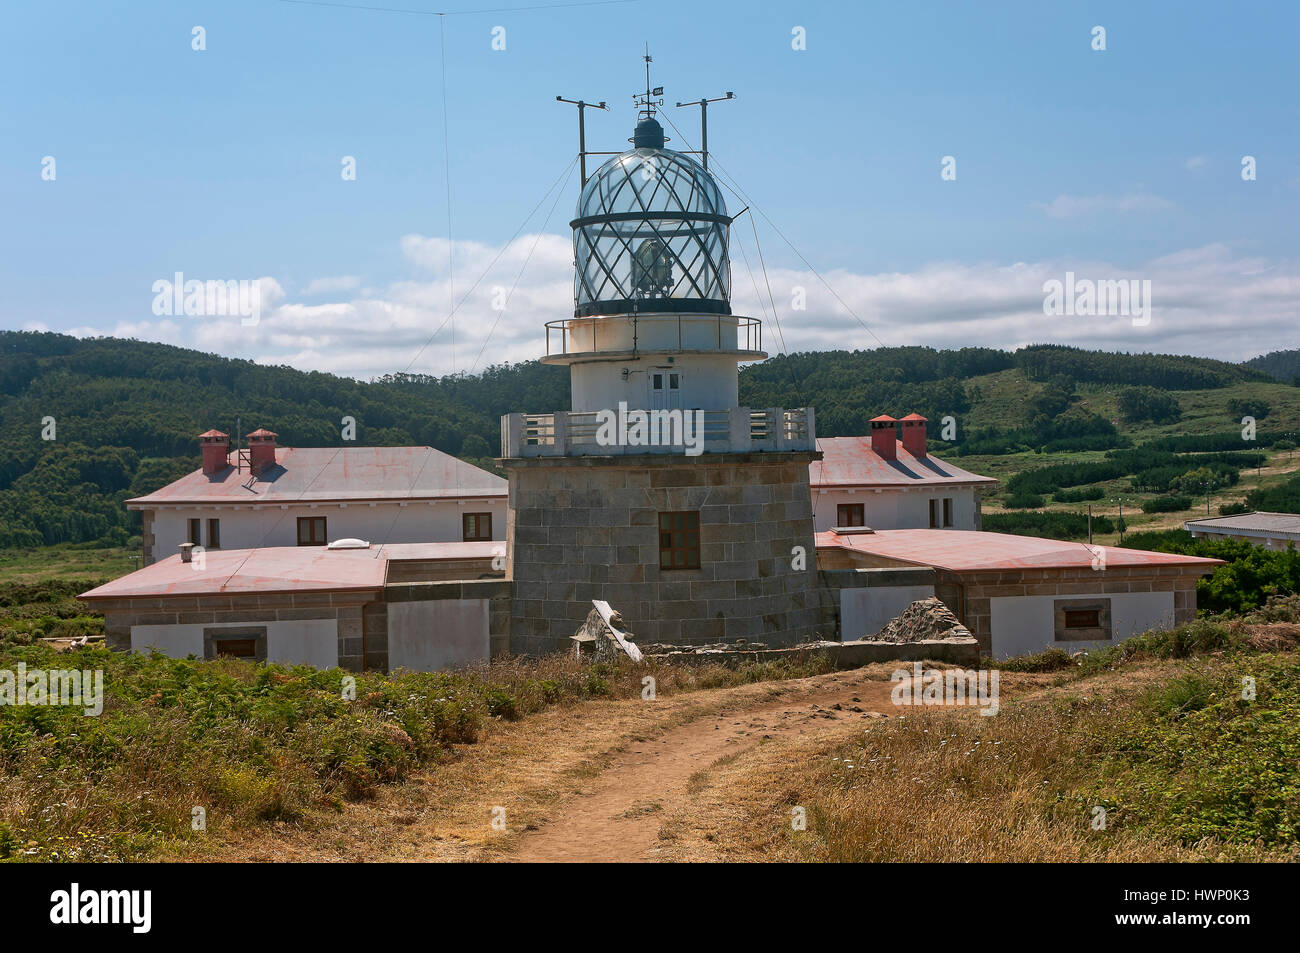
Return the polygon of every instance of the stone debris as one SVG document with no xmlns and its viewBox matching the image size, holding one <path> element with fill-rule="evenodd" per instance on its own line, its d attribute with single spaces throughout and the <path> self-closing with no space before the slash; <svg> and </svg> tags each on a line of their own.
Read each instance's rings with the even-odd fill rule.
<svg viewBox="0 0 1300 953">
<path fill-rule="evenodd" d="M 909 643 L 924 640 L 939 640 L 971 637 L 971 633 L 942 601 L 935 597 L 914 601 L 870 640 L 894 643 Z"/>
<path fill-rule="evenodd" d="M 578 657 L 598 662 L 613 661 L 624 656 L 638 662 L 643 661 L 643 654 L 636 644 L 634 636 L 624 628 L 626 624 L 621 614 L 611 608 L 607 602 L 593 600 L 593 607 L 584 623 L 572 637 Z"/>
</svg>

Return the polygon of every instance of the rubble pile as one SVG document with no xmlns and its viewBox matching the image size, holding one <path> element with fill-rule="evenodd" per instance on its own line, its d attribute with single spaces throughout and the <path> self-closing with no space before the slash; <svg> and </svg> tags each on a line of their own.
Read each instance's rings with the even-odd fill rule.
<svg viewBox="0 0 1300 953">
<path fill-rule="evenodd" d="M 971 633 L 942 601 L 933 597 L 913 602 L 898 616 L 890 622 L 870 640 L 894 643 L 909 643 L 924 640 L 936 640 L 971 637 Z"/>
</svg>

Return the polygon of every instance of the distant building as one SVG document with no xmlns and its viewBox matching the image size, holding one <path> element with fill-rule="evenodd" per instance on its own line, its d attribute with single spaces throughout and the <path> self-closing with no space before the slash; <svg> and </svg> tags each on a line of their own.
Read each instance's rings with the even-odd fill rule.
<svg viewBox="0 0 1300 953">
<path fill-rule="evenodd" d="M 868 527 L 879 530 L 919 528 L 977 530 L 981 528 L 981 493 L 997 485 L 997 479 L 981 476 L 945 462 L 926 452 L 926 418 L 914 413 L 902 419 L 902 441 L 897 441 L 897 420 L 883 415 L 871 421 L 871 437 L 817 438 L 817 447 L 823 458 L 809 465 L 816 532 L 823 532 L 838 527 Z"/>
<path fill-rule="evenodd" d="M 1264 512 L 1250 513 L 1188 521 L 1183 524 L 1195 539 L 1210 539 L 1242 541 L 1273 550 L 1294 549 L 1300 539 L 1300 515 Z"/>
<path fill-rule="evenodd" d="M 210 550 L 289 546 L 321 546 L 341 538 L 359 538 L 377 542 L 447 542 L 505 540 L 507 481 L 430 447 L 278 448 L 275 433 L 260 429 L 248 435 L 249 447 L 231 454 L 228 434 L 212 429 L 200 436 L 204 464 L 200 469 L 152 493 L 126 501 L 127 508 L 141 511 L 144 565 L 176 553 L 183 542 Z"/>
</svg>

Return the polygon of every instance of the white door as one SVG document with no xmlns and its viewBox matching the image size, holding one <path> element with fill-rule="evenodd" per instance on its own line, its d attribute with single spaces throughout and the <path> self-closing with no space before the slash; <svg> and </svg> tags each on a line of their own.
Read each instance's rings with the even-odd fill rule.
<svg viewBox="0 0 1300 953">
<path fill-rule="evenodd" d="M 650 373 L 650 409 L 673 409 L 682 407 L 682 375 L 677 370 L 655 370 Z"/>
</svg>

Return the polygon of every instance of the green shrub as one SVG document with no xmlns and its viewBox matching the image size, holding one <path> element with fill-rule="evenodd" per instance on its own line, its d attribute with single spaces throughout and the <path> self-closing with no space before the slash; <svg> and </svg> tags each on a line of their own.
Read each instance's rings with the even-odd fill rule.
<svg viewBox="0 0 1300 953">
<path fill-rule="evenodd" d="M 1188 495 L 1175 495 L 1159 497 L 1144 501 L 1141 506 L 1143 512 L 1149 514 L 1155 513 L 1178 512 L 1190 509 L 1194 503 L 1193 498 Z"/>
</svg>

